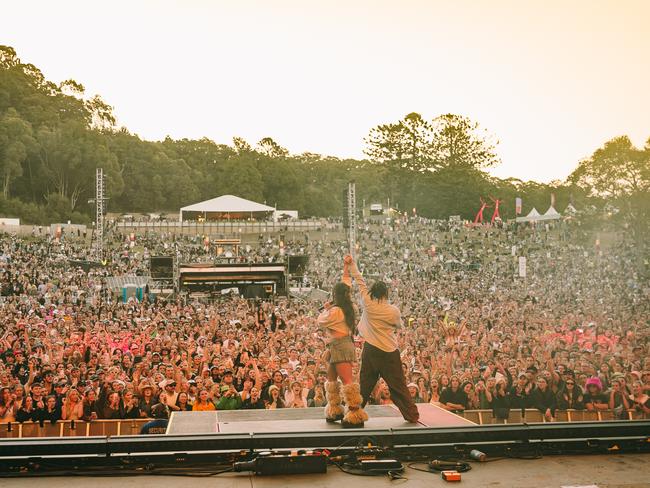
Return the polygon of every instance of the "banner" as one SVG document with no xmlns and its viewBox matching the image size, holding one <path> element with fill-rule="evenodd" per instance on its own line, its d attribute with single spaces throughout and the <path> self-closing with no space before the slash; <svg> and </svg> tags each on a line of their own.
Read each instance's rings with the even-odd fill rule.
<svg viewBox="0 0 650 488">
<path fill-rule="evenodd" d="M 516 200 L 516 215 L 518 215 L 522 213 L 522 199 L 519 197 L 517 197 Z"/>
<path fill-rule="evenodd" d="M 556 202 L 555 195 L 554 193 L 551 193 L 551 205 L 554 209 L 555 207 Z"/>
<path fill-rule="evenodd" d="M 521 256 L 518 261 L 519 267 L 519 277 L 525 278 L 527 269 L 526 264 L 526 257 Z"/>
</svg>

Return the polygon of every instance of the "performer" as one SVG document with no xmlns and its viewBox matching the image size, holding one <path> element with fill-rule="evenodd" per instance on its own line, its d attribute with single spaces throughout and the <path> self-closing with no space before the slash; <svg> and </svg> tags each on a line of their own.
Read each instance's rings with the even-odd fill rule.
<svg viewBox="0 0 650 488">
<path fill-rule="evenodd" d="M 356 359 L 356 353 L 352 337 L 355 331 L 355 314 L 351 294 L 351 281 L 349 269 L 349 264 L 344 264 L 343 280 L 334 286 L 332 294 L 332 302 L 327 302 L 323 311 L 317 319 L 318 324 L 327 330 L 330 338 L 326 355 L 329 355 L 328 380 L 325 385 L 327 404 L 325 408 L 326 421 L 331 422 L 341 420 L 343 428 L 352 428 L 363 427 L 368 417 L 361 405 L 362 401 L 359 384 L 353 382 L 353 371 L 352 366 Z M 343 384 L 342 388 L 346 409 L 341 406 L 341 384 L 339 378 Z"/>
<path fill-rule="evenodd" d="M 360 387 L 363 400 L 362 406 L 366 405 L 379 378 L 383 378 L 389 388 L 391 399 L 398 408 L 407 422 L 416 423 L 419 419 L 419 413 L 407 387 L 396 336 L 396 329 L 402 325 L 401 313 L 398 308 L 388 303 L 388 287 L 383 281 L 376 281 L 369 290 L 352 256 L 345 256 L 345 262 L 349 264 L 352 277 L 359 288 L 363 306 L 363 312 L 358 326 L 359 332 L 365 341 L 362 353 L 360 377 Z"/>
</svg>

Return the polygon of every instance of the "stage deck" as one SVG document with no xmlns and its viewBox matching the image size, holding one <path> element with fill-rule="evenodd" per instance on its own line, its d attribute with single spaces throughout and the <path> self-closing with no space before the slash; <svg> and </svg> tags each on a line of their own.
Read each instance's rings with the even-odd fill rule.
<svg viewBox="0 0 650 488">
<path fill-rule="evenodd" d="M 302 409 L 244 410 L 201 412 L 173 412 L 166 433 L 171 434 L 248 433 L 266 433 L 299 432 L 342 429 L 340 422 L 334 423 L 324 422 L 324 408 L 306 408 Z M 428 404 L 417 404 L 421 420 L 416 424 L 406 422 L 397 408 L 392 405 L 365 407 L 370 419 L 365 424 L 365 428 L 382 429 L 432 427 L 451 427 L 474 426 L 474 423 L 434 405 Z"/>
</svg>

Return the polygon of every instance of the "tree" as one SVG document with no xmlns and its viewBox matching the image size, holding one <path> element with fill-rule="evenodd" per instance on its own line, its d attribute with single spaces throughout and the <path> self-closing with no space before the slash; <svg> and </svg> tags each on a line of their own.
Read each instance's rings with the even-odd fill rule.
<svg viewBox="0 0 650 488">
<path fill-rule="evenodd" d="M 258 142 L 258 147 L 260 153 L 270 158 L 286 158 L 289 154 L 288 150 L 281 146 L 277 143 L 270 137 L 265 137 Z"/>
<path fill-rule="evenodd" d="M 23 174 L 23 170 L 22 163 L 26 160 L 29 151 L 33 150 L 36 142 L 32 136 L 32 129 L 30 124 L 22 119 L 14 109 L 9 109 L 0 119 L 0 172 L 2 180 L 3 195 L 6 199 L 9 195 L 10 185 L 15 178 Z"/>
<path fill-rule="evenodd" d="M 122 192 L 124 184 L 119 169 L 116 156 L 109 150 L 106 139 L 101 133 L 89 130 L 83 124 L 70 121 L 55 129 L 44 127 L 39 130 L 36 137 L 39 144 L 39 158 L 44 170 L 44 175 L 52 192 L 70 199 L 71 210 L 75 210 L 83 197 L 91 198 L 94 193 L 95 168 L 103 167 L 107 180 L 108 193 L 117 196 Z"/>
<path fill-rule="evenodd" d="M 568 178 L 569 182 L 583 188 L 593 195 L 608 198 L 615 199 L 637 193 L 650 191 L 650 162 L 649 151 L 650 139 L 644 151 L 638 150 L 627 136 L 621 136 L 608 141 L 600 148 L 595 151 L 591 157 L 581 161 L 576 169 Z"/>
<path fill-rule="evenodd" d="M 431 147 L 432 159 L 438 167 L 453 167 L 483 169 L 499 164 L 500 160 L 495 151 L 495 147 L 498 141 L 493 142 L 487 131 L 480 129 L 479 124 L 463 116 L 452 114 L 444 114 L 433 120 L 433 137 Z"/>
<path fill-rule="evenodd" d="M 404 119 L 392 124 L 384 124 L 371 129 L 369 136 L 364 140 L 367 146 L 364 152 L 375 162 L 386 165 L 392 169 L 402 169 L 420 172 L 433 170 L 430 150 L 432 130 L 430 124 L 424 120 L 420 114 L 414 112 L 405 116 Z"/>
</svg>

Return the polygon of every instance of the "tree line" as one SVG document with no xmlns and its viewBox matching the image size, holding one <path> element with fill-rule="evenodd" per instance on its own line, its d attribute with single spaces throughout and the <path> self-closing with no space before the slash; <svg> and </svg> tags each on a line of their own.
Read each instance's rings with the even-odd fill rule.
<svg viewBox="0 0 650 488">
<path fill-rule="evenodd" d="M 429 217 L 448 218 L 451 214 L 472 219 L 482 196 L 502 199 L 502 217 L 513 218 L 515 197 L 523 198 L 525 212 L 534 206 L 543 212 L 548 206 L 553 192 L 560 211 L 571 201 L 577 207 L 592 205 L 600 209 L 606 202 L 627 209 L 631 214 L 648 216 L 648 195 L 650 191 L 650 138 L 644 148 L 636 148 L 625 135 L 607 142 L 590 157 L 579 163 L 567 181 L 548 184 L 492 177 L 484 170 L 498 164 L 497 142 L 472 119 L 448 113 L 429 121 L 413 112 L 401 120 L 371 128 L 365 142 L 366 160 L 344 159 L 312 153 L 292 154 L 268 136 L 254 145 L 236 137 L 231 145 L 218 144 L 209 139 L 147 141 L 117 126 L 111 107 L 98 96 L 87 97 L 83 85 L 71 79 L 58 84 L 48 81 L 37 67 L 22 62 L 13 48 L 0 45 L 0 215 L 19 217 L 26 223 L 48 223 L 58 221 L 91 222 L 93 218 L 94 174 L 97 167 L 105 168 L 110 212 L 177 212 L 181 206 L 225 194 L 233 194 L 284 209 L 297 209 L 302 216 L 329 217 L 342 214 L 342 190 L 350 179 L 356 180 L 359 203 L 391 202 L 392 207 Z"/>
</svg>

